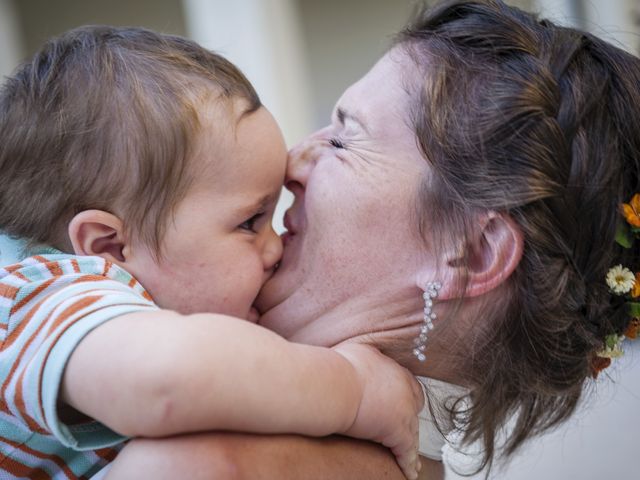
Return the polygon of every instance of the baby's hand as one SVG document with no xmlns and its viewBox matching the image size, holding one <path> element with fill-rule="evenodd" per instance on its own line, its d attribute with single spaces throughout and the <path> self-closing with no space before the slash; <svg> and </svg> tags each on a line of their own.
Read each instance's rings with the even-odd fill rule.
<svg viewBox="0 0 640 480">
<path fill-rule="evenodd" d="M 354 437 L 376 441 L 390 448 L 407 478 L 416 479 L 421 465 L 417 454 L 418 442 L 418 420 L 417 416 L 423 405 L 424 399 L 422 390 L 413 375 L 407 370 L 372 347 L 354 343 L 337 345 L 334 349 L 348 360 L 355 369 L 362 388 L 362 396 L 359 408 L 352 426 L 344 434 Z"/>
</svg>

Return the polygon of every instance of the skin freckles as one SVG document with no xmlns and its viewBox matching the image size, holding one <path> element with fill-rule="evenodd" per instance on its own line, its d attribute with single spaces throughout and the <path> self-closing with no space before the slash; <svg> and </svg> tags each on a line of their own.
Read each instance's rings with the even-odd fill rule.
<svg viewBox="0 0 640 480">
<path fill-rule="evenodd" d="M 373 325 L 399 329 L 415 323 L 420 309 L 419 292 L 415 282 L 418 266 L 425 264 L 424 242 L 419 238 L 412 213 L 418 188 L 429 169 L 417 147 L 414 133 L 405 120 L 411 98 L 401 80 L 411 64 L 402 51 L 391 51 L 361 80 L 349 88 L 338 102 L 330 125 L 314 134 L 290 151 L 286 178 L 287 186 L 296 198 L 284 221 L 290 232 L 285 237 L 285 251 L 278 272 L 265 286 L 256 304 L 263 313 L 262 324 L 295 341 L 325 345 L 332 345 L 348 338 L 370 332 Z"/>
</svg>

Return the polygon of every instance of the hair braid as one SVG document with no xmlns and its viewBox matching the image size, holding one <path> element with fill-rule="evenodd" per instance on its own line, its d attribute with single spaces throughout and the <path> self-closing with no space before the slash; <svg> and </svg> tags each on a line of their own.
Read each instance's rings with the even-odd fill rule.
<svg viewBox="0 0 640 480">
<path fill-rule="evenodd" d="M 483 438 L 487 464 L 493 457 L 497 428 L 515 414 L 516 424 L 504 448 L 511 454 L 525 439 L 566 419 L 577 406 L 585 379 L 591 375 L 590 361 L 608 333 L 621 330 L 628 319 L 623 307 L 610 294 L 604 279 L 609 268 L 618 263 L 640 268 L 637 251 L 619 248 L 615 243 L 619 204 L 638 191 L 638 163 L 640 156 L 640 60 L 586 33 L 557 26 L 494 0 L 459 1 L 442 2 L 435 10 L 422 12 L 399 39 L 425 73 L 415 124 L 417 138 L 434 174 L 421 197 L 430 204 L 429 229 L 450 237 L 454 231 L 472 234 L 474 212 L 493 210 L 507 213 L 519 224 L 525 239 L 522 260 L 500 295 L 508 301 L 487 307 L 484 313 L 493 322 L 482 341 L 476 343 L 463 368 L 472 387 L 472 404 L 462 420 L 467 441 Z"/>
</svg>

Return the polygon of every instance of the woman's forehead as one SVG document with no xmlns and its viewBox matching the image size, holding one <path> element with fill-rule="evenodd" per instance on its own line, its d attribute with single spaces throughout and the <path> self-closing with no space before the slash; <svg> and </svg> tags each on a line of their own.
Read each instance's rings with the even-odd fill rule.
<svg viewBox="0 0 640 480">
<path fill-rule="evenodd" d="M 391 114 L 402 117 L 407 114 L 410 95 L 406 86 L 405 75 L 411 75 L 411 62 L 408 56 L 402 49 L 394 48 L 380 59 L 367 74 L 347 89 L 336 105 L 335 114 L 345 114 L 361 121 L 372 120 L 382 117 L 387 117 Z"/>
<path fill-rule="evenodd" d="M 349 119 L 361 125 L 369 142 L 368 146 L 377 151 L 394 152 L 398 155 L 402 152 L 420 157 L 416 147 L 415 129 L 413 125 L 414 109 L 412 105 L 416 98 L 407 84 L 416 83 L 417 67 L 404 49 L 395 48 L 381 58 L 366 75 L 346 90 L 336 105 L 334 112 L 334 123 L 349 132 Z"/>
</svg>

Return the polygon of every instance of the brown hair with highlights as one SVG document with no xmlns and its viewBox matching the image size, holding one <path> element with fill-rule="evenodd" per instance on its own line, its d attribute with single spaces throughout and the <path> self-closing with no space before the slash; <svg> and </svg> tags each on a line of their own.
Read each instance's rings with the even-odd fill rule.
<svg viewBox="0 0 640 480">
<path fill-rule="evenodd" d="M 173 209 L 186 193 L 194 174 L 188 167 L 199 125 L 198 111 L 211 97 L 223 100 L 240 99 L 246 103 L 246 113 L 260 108 L 260 101 L 253 87 L 238 69 L 227 60 L 184 38 L 156 33 L 145 29 L 89 26 L 72 30 L 50 41 L 4 83 L 0 95 L 0 228 L 10 235 L 68 250 L 67 224 L 76 213 L 89 209 L 99 209 L 120 215 L 127 231 L 159 250 L 164 230 Z"/>
<path fill-rule="evenodd" d="M 442 243 L 452 238 L 472 238 L 478 212 L 496 211 L 514 218 L 525 237 L 522 261 L 498 293 L 501 303 L 487 305 L 476 315 L 489 325 L 486 329 L 469 333 L 457 371 L 462 382 L 471 388 L 469 407 L 455 417 L 467 441 L 484 441 L 484 466 L 491 463 L 497 448 L 496 431 L 510 419 L 515 419 L 503 452 L 510 454 L 528 438 L 566 420 L 576 407 L 591 374 L 590 363 L 608 333 L 622 332 L 630 319 L 623 303 L 613 299 L 604 280 L 609 268 L 620 263 L 634 270 L 640 266 L 637 249 L 624 249 L 615 243 L 616 227 L 623 221 L 618 206 L 639 191 L 640 129 L 640 59 L 589 34 L 558 26 L 495 0 L 453 0 L 420 12 L 398 40 L 418 65 L 423 80 L 416 96 L 414 125 L 418 143 L 434 174 L 423 185 L 420 202 L 424 206 L 422 231 L 440 234 Z"/>
</svg>

